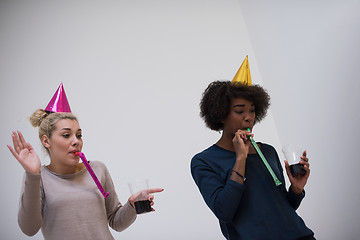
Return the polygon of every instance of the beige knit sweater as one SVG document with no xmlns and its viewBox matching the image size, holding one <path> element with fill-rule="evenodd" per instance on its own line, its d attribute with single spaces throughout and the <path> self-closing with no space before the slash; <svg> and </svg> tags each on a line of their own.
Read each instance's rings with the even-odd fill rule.
<svg viewBox="0 0 360 240">
<path fill-rule="evenodd" d="M 102 162 L 95 161 L 90 164 L 100 182 L 109 195 L 105 200 L 86 168 L 74 174 L 60 175 L 54 173 L 50 171 L 44 166 L 41 167 L 41 174 L 36 175 L 25 172 L 23 188 L 21 194 L 18 218 L 19 225 L 22 231 L 27 235 L 31 236 L 36 234 L 41 227 L 44 239 L 55 240 L 65 239 L 68 240 L 74 239 L 78 240 L 97 239 L 105 240 L 114 239 L 109 230 L 109 224 L 115 231 L 122 231 L 131 225 L 136 220 L 136 211 L 128 202 L 123 206 L 119 201 L 110 175 L 106 167 Z"/>
</svg>

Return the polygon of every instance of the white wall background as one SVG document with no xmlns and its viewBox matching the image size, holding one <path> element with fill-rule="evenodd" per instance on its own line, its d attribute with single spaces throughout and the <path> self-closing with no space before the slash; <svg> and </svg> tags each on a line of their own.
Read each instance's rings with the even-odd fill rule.
<svg viewBox="0 0 360 240">
<path fill-rule="evenodd" d="M 49 161 L 37 137 L 37 130 L 30 125 L 28 118 L 36 108 L 44 108 L 62 81 L 72 109 L 78 117 L 84 134 L 84 150 L 89 160 L 101 160 L 108 166 L 116 186 L 120 200 L 124 203 L 130 194 L 126 182 L 145 176 L 149 178 L 151 187 L 163 187 L 166 191 L 156 195 L 156 212 L 140 216 L 130 228 L 121 233 L 114 232 L 115 239 L 223 239 L 217 221 L 203 201 L 190 175 L 189 164 L 192 156 L 216 141 L 221 134 L 207 130 L 199 116 L 199 102 L 202 92 L 211 81 L 232 78 L 245 56 L 249 55 L 253 81 L 267 88 L 272 98 L 272 104 L 268 116 L 255 130 L 256 140 L 274 144 L 281 157 L 281 146 L 288 142 L 302 142 L 308 149 L 312 172 L 306 189 L 307 195 L 298 212 L 315 232 L 318 239 L 355 239 L 359 234 L 360 211 L 358 207 L 360 192 L 356 184 L 360 180 L 357 170 L 360 166 L 356 142 L 359 131 L 356 124 L 360 121 L 359 104 L 359 77 L 360 5 L 356 0 L 333 4 L 327 1 L 275 1 L 259 4 L 236 0 L 156 1 L 135 0 L 131 1 L 18 1 L 2 0 L 0 4 L 0 108 L 2 114 L 0 132 L 0 155 L 2 163 L 0 182 L 2 191 L 1 200 L 0 239 L 28 239 L 17 226 L 17 210 L 23 170 L 5 147 L 11 142 L 11 131 L 19 129 L 34 146 L 45 164 Z M 33 239 L 43 239 L 39 232 Z"/>
</svg>

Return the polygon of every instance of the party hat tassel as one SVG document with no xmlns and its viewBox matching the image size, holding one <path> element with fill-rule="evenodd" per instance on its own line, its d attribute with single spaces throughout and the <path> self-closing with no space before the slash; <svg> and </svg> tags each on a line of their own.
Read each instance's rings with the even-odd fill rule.
<svg viewBox="0 0 360 240">
<path fill-rule="evenodd" d="M 248 57 L 247 55 L 240 67 L 236 74 L 231 82 L 234 83 L 240 83 L 245 85 L 250 86 L 252 85 L 251 78 L 250 70 L 249 66 Z"/>
</svg>

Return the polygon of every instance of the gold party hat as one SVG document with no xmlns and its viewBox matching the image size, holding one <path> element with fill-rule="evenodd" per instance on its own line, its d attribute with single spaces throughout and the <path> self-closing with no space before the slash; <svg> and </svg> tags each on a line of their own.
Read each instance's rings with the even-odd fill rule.
<svg viewBox="0 0 360 240">
<path fill-rule="evenodd" d="M 250 70 L 249 66 L 248 57 L 247 55 L 240 67 L 236 74 L 231 82 L 234 83 L 241 83 L 245 85 L 250 86 L 252 85 L 251 78 Z"/>
</svg>

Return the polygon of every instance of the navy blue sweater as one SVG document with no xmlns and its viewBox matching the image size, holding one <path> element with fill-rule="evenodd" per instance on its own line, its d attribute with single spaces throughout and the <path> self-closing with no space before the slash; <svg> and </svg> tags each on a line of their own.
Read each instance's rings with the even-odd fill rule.
<svg viewBox="0 0 360 240">
<path fill-rule="evenodd" d="M 279 187 L 276 186 L 270 174 L 258 154 L 248 154 L 245 171 L 246 180 L 243 185 L 230 179 L 231 171 L 236 159 L 236 153 L 231 151 L 226 150 L 216 145 L 210 147 L 202 152 L 195 155 L 191 162 L 191 173 L 206 203 L 219 220 L 222 232 L 226 239 L 235 239 L 264 240 L 268 239 L 285 240 L 293 240 L 306 236 L 313 235 L 313 233 L 305 224 L 295 211 L 299 206 L 305 194 L 297 195 L 291 191 L 290 187 L 288 192 L 285 187 L 283 172 L 276 150 L 272 146 L 265 144 L 261 144 L 261 150 L 277 177 L 282 183 Z"/>
</svg>

